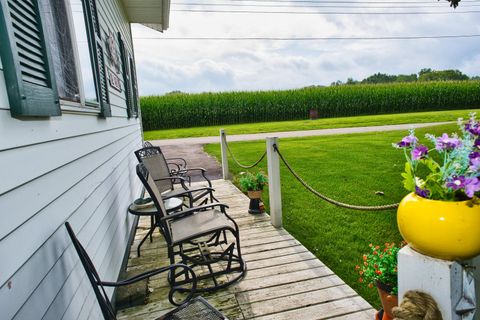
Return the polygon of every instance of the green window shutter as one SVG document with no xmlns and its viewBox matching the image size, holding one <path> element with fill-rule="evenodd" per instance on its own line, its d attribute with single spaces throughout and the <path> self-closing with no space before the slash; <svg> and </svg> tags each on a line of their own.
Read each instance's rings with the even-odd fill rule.
<svg viewBox="0 0 480 320">
<path fill-rule="evenodd" d="M 0 54 L 2 59 L 11 113 L 15 117 L 44 117 L 61 115 L 60 106 L 54 76 L 49 49 L 45 38 L 43 14 L 39 7 L 38 1 L 32 0 L 1 0 L 0 5 Z"/>
<path fill-rule="evenodd" d="M 129 56 L 129 60 L 131 76 L 132 90 L 133 108 L 133 112 L 136 118 L 139 114 L 138 109 L 139 111 L 139 104 L 138 93 L 137 82 L 135 65 L 133 60 L 131 56 Z"/>
<path fill-rule="evenodd" d="M 128 118 L 134 117 L 133 103 L 132 90 L 132 84 L 130 71 L 129 67 L 129 63 L 127 50 L 124 42 L 121 37 L 120 31 L 118 34 L 118 38 L 120 49 L 123 77 L 125 92 L 125 96 L 127 108 L 127 112 Z"/>
<path fill-rule="evenodd" d="M 88 32 L 88 36 L 90 45 L 92 61 L 92 65 L 95 66 L 94 74 L 98 97 L 100 102 L 101 111 L 101 115 L 105 117 L 111 117 L 111 109 L 109 99 L 109 89 L 108 85 L 104 53 L 104 45 L 101 38 L 101 29 L 99 23 L 96 2 L 96 0 L 82 0 Z"/>
</svg>

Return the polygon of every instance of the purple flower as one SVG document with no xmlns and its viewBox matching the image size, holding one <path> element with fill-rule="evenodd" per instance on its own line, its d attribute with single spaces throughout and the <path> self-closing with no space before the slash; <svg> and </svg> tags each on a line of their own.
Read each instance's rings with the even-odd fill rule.
<svg viewBox="0 0 480 320">
<path fill-rule="evenodd" d="M 418 160 L 425 157 L 428 153 L 428 149 L 426 146 L 422 145 L 417 145 L 412 151 L 411 153 L 413 161 L 414 160 Z"/>
<path fill-rule="evenodd" d="M 445 132 L 442 136 L 436 139 L 436 148 L 438 151 L 445 150 L 451 150 L 456 148 L 460 146 L 461 144 L 460 140 L 454 137 L 450 137 Z"/>
<path fill-rule="evenodd" d="M 397 146 L 401 148 L 404 148 L 409 147 L 417 142 L 419 140 L 413 135 L 408 135 L 410 136 L 406 136 L 400 141 L 402 142 L 397 143 Z"/>
<path fill-rule="evenodd" d="M 480 157 L 480 152 L 476 151 L 472 152 L 470 155 L 469 153 L 469 157 L 470 159 Z"/>
<path fill-rule="evenodd" d="M 474 143 L 474 147 L 477 147 L 475 148 L 480 149 L 480 138 L 477 138 Z"/>
<path fill-rule="evenodd" d="M 480 191 L 480 180 L 476 177 L 472 177 L 474 178 L 467 178 L 465 181 L 465 193 L 469 198 L 473 198 L 475 192 Z"/>
<path fill-rule="evenodd" d="M 480 135 L 480 125 L 476 122 L 469 121 L 469 122 L 465 124 L 465 131 L 467 131 L 471 133 L 472 135 L 476 135 L 476 136 Z"/>
<path fill-rule="evenodd" d="M 447 182 L 446 186 L 454 190 L 457 190 L 465 187 L 465 182 L 466 180 L 464 176 L 458 176 L 460 177 L 453 176 L 452 179 Z"/>
<path fill-rule="evenodd" d="M 428 198 L 428 197 L 430 193 L 431 192 L 427 189 L 423 189 L 417 186 L 415 186 L 415 193 L 419 196 L 424 198 Z"/>
<path fill-rule="evenodd" d="M 480 152 L 475 151 L 469 154 L 470 163 L 469 161 L 470 166 L 470 170 L 474 171 L 478 171 L 480 168 Z"/>
</svg>

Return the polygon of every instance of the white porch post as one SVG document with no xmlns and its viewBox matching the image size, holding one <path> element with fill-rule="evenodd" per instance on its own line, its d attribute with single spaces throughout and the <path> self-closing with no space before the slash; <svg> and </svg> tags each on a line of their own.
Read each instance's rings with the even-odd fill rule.
<svg viewBox="0 0 480 320">
<path fill-rule="evenodd" d="M 453 261 L 447 261 L 433 258 L 419 253 L 407 246 L 399 251 L 398 260 L 399 304 L 401 302 L 405 293 L 410 290 L 417 290 L 430 294 L 436 302 L 442 314 L 443 320 L 470 320 L 474 319 L 475 309 L 475 282 L 471 270 L 465 268 L 457 262 Z"/>
<path fill-rule="evenodd" d="M 282 210 L 281 195 L 280 172 L 280 166 L 278 153 L 274 149 L 274 145 L 278 146 L 278 137 L 267 137 L 266 140 L 267 157 L 268 165 L 269 195 L 270 215 L 271 223 L 274 227 L 278 228 L 282 227 Z"/>
<path fill-rule="evenodd" d="M 222 171 L 223 179 L 228 181 L 229 177 L 228 158 L 226 140 L 226 134 L 224 129 L 220 129 L 220 135 L 221 151 L 222 167 Z"/>
</svg>

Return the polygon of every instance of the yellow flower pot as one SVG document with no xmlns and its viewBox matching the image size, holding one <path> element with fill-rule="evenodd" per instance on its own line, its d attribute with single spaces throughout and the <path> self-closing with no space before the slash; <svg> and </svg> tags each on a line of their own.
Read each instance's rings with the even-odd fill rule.
<svg viewBox="0 0 480 320">
<path fill-rule="evenodd" d="M 472 201 L 452 202 L 426 199 L 411 193 L 404 198 L 400 203 L 398 210 L 397 217 L 398 226 L 402 236 L 409 244 L 413 248 L 417 251 L 426 255 L 446 260 L 463 260 L 471 258 L 480 254 L 480 205 L 472 205 Z"/>
</svg>

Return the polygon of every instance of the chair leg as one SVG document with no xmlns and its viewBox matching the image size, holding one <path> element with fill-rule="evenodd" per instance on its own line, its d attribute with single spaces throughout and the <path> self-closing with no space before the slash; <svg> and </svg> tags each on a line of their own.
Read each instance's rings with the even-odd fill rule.
<svg viewBox="0 0 480 320">
<path fill-rule="evenodd" d="M 151 224 L 151 228 L 155 228 L 155 225 L 154 216 L 150 216 Z M 152 236 L 153 232 L 151 233 L 150 234 L 150 243 L 154 242 L 153 241 L 153 237 Z"/>
<path fill-rule="evenodd" d="M 140 248 L 142 245 L 146 240 L 146 239 L 150 237 L 151 240 L 152 236 L 152 235 L 155 229 L 155 226 L 151 227 L 147 234 L 144 237 L 139 244 L 137 248 L 137 256 L 140 257 Z"/>
<path fill-rule="evenodd" d="M 246 265 L 241 256 L 239 234 L 238 230 L 233 230 L 229 230 L 235 238 L 224 250 L 214 252 L 215 248 L 221 247 L 217 243 L 220 237 L 226 237 L 224 230 L 220 230 L 211 236 L 209 240 L 201 242 L 188 242 L 189 246 L 194 246 L 185 248 L 181 244 L 177 245 L 180 250 L 174 250 L 172 246 L 169 246 L 169 255 L 171 255 L 171 264 L 175 260 L 173 256 L 179 256 L 181 262 L 196 270 L 196 276 L 198 281 L 207 280 L 210 284 L 197 289 L 198 292 L 209 292 L 224 288 L 241 279 L 246 275 Z M 180 286 L 190 282 L 191 280 L 180 277 L 182 275 L 173 275 L 171 281 L 171 285 Z M 230 274 L 228 278 L 225 282 L 219 282 L 219 276 Z M 215 266 L 221 263 L 227 263 L 215 271 Z M 198 273 L 199 266 L 205 268 L 203 273 Z"/>
</svg>

